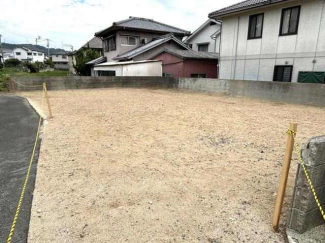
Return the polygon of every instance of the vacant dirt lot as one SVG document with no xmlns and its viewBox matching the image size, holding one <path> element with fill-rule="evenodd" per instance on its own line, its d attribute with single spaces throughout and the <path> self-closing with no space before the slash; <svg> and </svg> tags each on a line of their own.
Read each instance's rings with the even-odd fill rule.
<svg viewBox="0 0 325 243">
<path fill-rule="evenodd" d="M 45 127 L 38 169 L 29 236 L 29 242 L 210 242 L 283 242 L 283 235 L 272 233 L 271 222 L 285 144 L 285 133 L 290 121 L 299 122 L 298 141 L 305 142 L 311 136 L 324 134 L 325 110 L 321 108 L 273 103 L 249 99 L 162 90 L 130 89 L 97 89 L 91 90 L 57 91 L 49 92 L 54 116 Z M 291 172 L 284 210 L 288 210 L 296 168 L 296 159 Z M 40 92 L 29 92 L 22 94 L 39 102 Z"/>
</svg>

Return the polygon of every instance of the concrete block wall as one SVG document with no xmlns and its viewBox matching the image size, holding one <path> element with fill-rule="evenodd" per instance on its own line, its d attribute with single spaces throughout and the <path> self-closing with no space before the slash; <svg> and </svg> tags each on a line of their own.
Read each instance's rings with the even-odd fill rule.
<svg viewBox="0 0 325 243">
<path fill-rule="evenodd" d="M 325 222 L 315 201 L 313 194 L 310 189 L 308 182 L 301 166 L 299 164 L 295 185 L 292 207 L 290 214 L 288 225 L 288 229 L 293 229 L 301 233 L 303 233 L 310 229 L 325 223 Z M 302 151 L 302 156 L 319 200 L 324 209 L 325 207 L 325 136 L 311 138 Z"/>
<path fill-rule="evenodd" d="M 239 96 L 269 100 L 279 102 L 310 105 L 325 106 L 325 84 L 311 84 L 289 83 L 254 81 L 232 80 L 225 80 L 196 78 L 180 78 L 158 77 L 45 77 L 18 77 L 14 79 L 21 84 L 30 86 L 39 85 L 46 81 L 48 90 L 101 88 L 120 87 L 153 88 L 158 88 L 162 89 L 169 88 L 189 90 L 229 95 L 232 96 Z M 42 87 L 28 88 L 30 87 L 20 86 L 12 81 L 10 86 L 12 90 L 25 91 L 29 90 L 42 89 Z"/>
</svg>

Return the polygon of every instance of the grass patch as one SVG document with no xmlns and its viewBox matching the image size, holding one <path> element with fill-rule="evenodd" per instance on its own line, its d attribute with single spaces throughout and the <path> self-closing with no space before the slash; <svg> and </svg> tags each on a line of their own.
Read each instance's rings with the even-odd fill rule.
<svg viewBox="0 0 325 243">
<path fill-rule="evenodd" d="M 10 77 L 20 77 L 24 76 L 37 77 L 57 77 L 68 76 L 69 72 L 69 71 L 62 70 L 58 70 L 50 71 L 45 72 L 31 73 L 24 71 L 18 70 L 17 68 L 7 67 L 0 70 L 0 92 L 8 92 L 9 90 L 9 81 Z"/>
</svg>

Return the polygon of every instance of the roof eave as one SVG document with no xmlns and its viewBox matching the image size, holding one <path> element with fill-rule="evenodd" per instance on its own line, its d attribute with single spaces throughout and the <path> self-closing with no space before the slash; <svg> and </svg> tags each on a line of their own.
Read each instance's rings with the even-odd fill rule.
<svg viewBox="0 0 325 243">
<path fill-rule="evenodd" d="M 276 4 L 280 4 L 284 2 L 295 1 L 297 0 L 276 0 L 278 1 L 273 1 L 261 3 L 251 6 L 243 7 L 235 10 L 231 10 L 223 12 L 219 14 L 217 13 L 218 11 L 213 12 L 208 15 L 209 18 L 217 20 L 220 20 L 225 17 L 228 16 L 243 12 L 258 8 L 267 6 Z"/>
</svg>

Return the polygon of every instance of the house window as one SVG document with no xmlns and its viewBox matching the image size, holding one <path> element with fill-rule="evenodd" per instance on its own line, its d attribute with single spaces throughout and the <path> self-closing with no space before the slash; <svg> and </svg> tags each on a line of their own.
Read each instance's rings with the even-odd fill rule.
<svg viewBox="0 0 325 243">
<path fill-rule="evenodd" d="M 42 53 L 38 53 L 38 56 L 42 56 L 43 54 Z"/>
<path fill-rule="evenodd" d="M 138 38 L 131 36 L 121 36 L 121 44 L 124 45 L 135 46 L 136 44 L 136 39 Z"/>
<path fill-rule="evenodd" d="M 19 56 L 21 55 L 21 52 L 16 52 L 16 55 Z"/>
<path fill-rule="evenodd" d="M 28 56 L 32 56 L 32 53 L 28 52 L 27 54 Z"/>
<path fill-rule="evenodd" d="M 208 45 L 210 44 L 206 43 L 208 44 L 198 44 L 198 51 L 207 52 L 208 52 Z"/>
<path fill-rule="evenodd" d="M 62 59 L 67 59 L 67 56 L 66 55 L 62 55 Z"/>
<path fill-rule="evenodd" d="M 56 57 L 59 57 L 59 55 L 56 55 Z"/>
<path fill-rule="evenodd" d="M 263 12 L 262 14 L 251 15 L 249 18 L 249 26 L 248 35 L 248 39 L 253 39 L 262 38 L 263 26 L 264 16 Z"/>
<path fill-rule="evenodd" d="M 175 76 L 171 73 L 163 73 L 163 77 L 172 77 Z"/>
<path fill-rule="evenodd" d="M 195 78 L 206 78 L 206 74 L 205 73 L 201 74 L 197 73 L 195 73 L 190 75 L 192 76 L 190 77 Z"/>
<path fill-rule="evenodd" d="M 273 81 L 286 82 L 291 82 L 293 66 L 275 66 L 274 75 Z"/>
<path fill-rule="evenodd" d="M 36 54 L 38 53 L 33 53 L 34 56 L 38 55 Z"/>
<path fill-rule="evenodd" d="M 189 48 L 191 48 L 192 50 L 193 44 L 189 44 Z"/>
<path fill-rule="evenodd" d="M 98 76 L 116 76 L 116 71 L 98 71 Z"/>
<path fill-rule="evenodd" d="M 298 32 L 299 21 L 300 15 L 300 6 L 296 6 L 296 7 L 287 8 L 282 10 L 281 25 L 280 32 L 280 36 L 291 35 L 296 35 Z"/>
<path fill-rule="evenodd" d="M 104 43 L 105 45 L 105 52 L 108 52 L 116 50 L 116 37 L 114 36 L 107 38 Z"/>
</svg>

